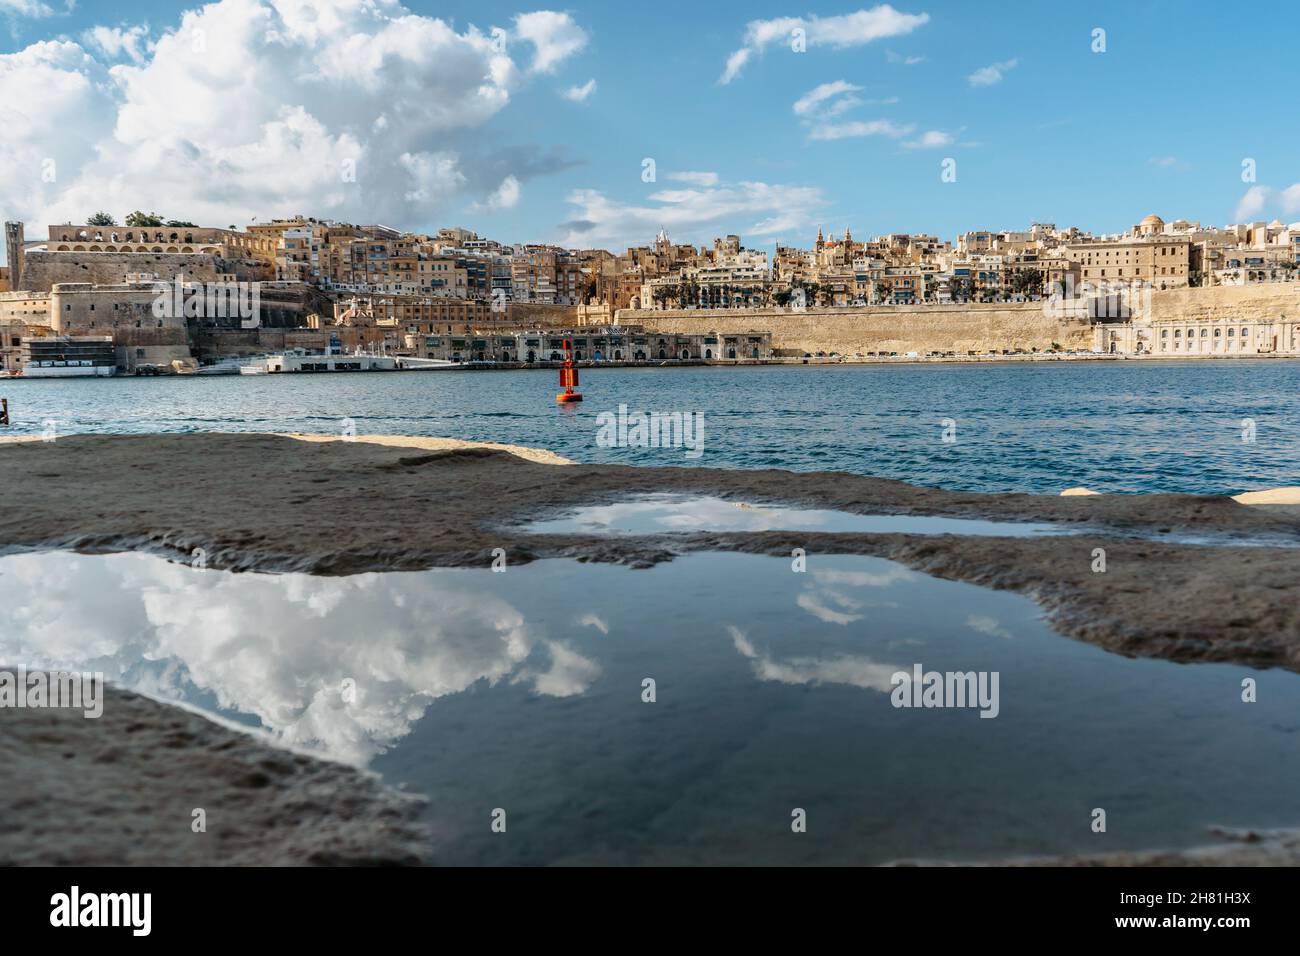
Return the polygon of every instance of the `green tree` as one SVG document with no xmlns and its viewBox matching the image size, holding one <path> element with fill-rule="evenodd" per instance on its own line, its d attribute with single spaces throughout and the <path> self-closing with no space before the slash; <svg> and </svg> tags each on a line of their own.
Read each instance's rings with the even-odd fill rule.
<svg viewBox="0 0 1300 956">
<path fill-rule="evenodd" d="M 160 227 L 164 225 L 164 220 L 159 214 L 153 213 L 146 214 L 138 210 L 129 214 L 125 220 L 125 225 L 129 227 L 141 228 L 156 227 Z"/>
<path fill-rule="evenodd" d="M 198 228 L 194 223 L 186 221 L 174 220 L 168 220 L 165 224 L 166 227 L 177 228 Z"/>
<path fill-rule="evenodd" d="M 87 224 L 92 226 L 109 227 L 117 225 L 115 218 L 107 212 L 99 211 L 87 219 Z"/>
</svg>

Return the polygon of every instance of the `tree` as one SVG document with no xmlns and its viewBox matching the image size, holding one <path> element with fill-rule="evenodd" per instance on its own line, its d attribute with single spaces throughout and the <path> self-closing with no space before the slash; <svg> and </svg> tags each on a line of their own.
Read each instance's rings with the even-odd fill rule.
<svg viewBox="0 0 1300 956">
<path fill-rule="evenodd" d="M 1030 268 L 1018 268 L 1011 271 L 1009 277 L 1010 291 L 1015 294 L 1021 294 L 1032 298 L 1041 296 L 1043 289 L 1043 274 L 1037 270 Z"/>
<path fill-rule="evenodd" d="M 87 223 L 89 225 L 103 227 L 107 226 L 109 227 L 117 225 L 115 218 L 107 212 L 100 211 L 88 218 Z"/>
<path fill-rule="evenodd" d="M 141 228 L 154 227 L 160 227 L 164 225 L 164 220 L 159 214 L 153 213 L 146 214 L 138 210 L 128 215 L 125 220 L 125 225 L 129 227 Z"/>
<path fill-rule="evenodd" d="M 168 220 L 165 224 L 166 227 L 175 228 L 198 228 L 194 223 L 186 221 L 174 220 Z"/>
<path fill-rule="evenodd" d="M 889 296 L 890 290 L 889 286 L 882 282 L 877 282 L 874 287 L 876 302 L 878 304 L 883 304 Z"/>
</svg>

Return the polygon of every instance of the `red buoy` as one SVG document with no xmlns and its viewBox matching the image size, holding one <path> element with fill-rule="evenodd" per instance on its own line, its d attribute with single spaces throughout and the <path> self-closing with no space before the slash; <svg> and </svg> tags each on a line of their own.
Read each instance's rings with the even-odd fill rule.
<svg viewBox="0 0 1300 956">
<path fill-rule="evenodd" d="M 565 357 L 560 372 L 559 384 L 563 387 L 564 391 L 556 395 L 557 402 L 564 403 L 583 401 L 583 396 L 574 389 L 579 383 L 579 373 L 573 362 L 570 340 L 566 338 L 563 342 L 563 346 Z"/>
</svg>

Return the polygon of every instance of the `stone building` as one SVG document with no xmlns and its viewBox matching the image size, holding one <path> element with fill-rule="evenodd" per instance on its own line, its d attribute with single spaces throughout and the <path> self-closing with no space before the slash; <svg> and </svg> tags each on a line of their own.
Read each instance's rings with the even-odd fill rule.
<svg viewBox="0 0 1300 956">
<path fill-rule="evenodd" d="M 1064 246 L 1065 257 L 1079 263 L 1081 282 L 1094 284 L 1145 282 L 1155 289 L 1169 289 L 1187 287 L 1191 267 L 1191 241 L 1185 237 L 1167 236 L 1146 232 L 1139 238 L 1084 242 Z M 1148 216 L 1138 228 L 1152 229 L 1163 224 L 1156 216 Z"/>
<path fill-rule="evenodd" d="M 161 294 L 170 299 L 170 294 L 160 292 L 159 283 L 139 282 L 130 284 L 98 285 L 90 283 L 61 283 L 54 286 L 49 297 L 50 326 L 55 334 L 77 336 L 112 336 L 119 368 L 129 372 L 141 365 L 170 365 L 174 362 L 193 364 L 186 318 L 169 308 L 157 308 Z"/>
</svg>

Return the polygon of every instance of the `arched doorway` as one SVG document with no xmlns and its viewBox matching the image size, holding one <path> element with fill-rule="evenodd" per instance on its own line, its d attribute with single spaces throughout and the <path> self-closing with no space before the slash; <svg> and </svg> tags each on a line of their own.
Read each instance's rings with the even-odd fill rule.
<svg viewBox="0 0 1300 956">
<path fill-rule="evenodd" d="M 581 361 L 583 358 L 583 354 L 581 350 L 574 350 L 574 361 Z"/>
<path fill-rule="evenodd" d="M 603 355 L 600 350 L 596 350 L 593 354 L 593 360 L 598 362 L 603 361 Z"/>
<path fill-rule="evenodd" d="M 661 360 L 667 358 L 667 353 L 665 349 L 661 348 L 660 347 L 658 355 Z"/>
<path fill-rule="evenodd" d="M 714 357 L 711 349 L 706 349 L 704 357 L 706 360 L 710 360 Z"/>
<path fill-rule="evenodd" d="M 501 354 L 501 361 L 507 363 L 511 361 L 509 352 L 504 350 Z"/>
<path fill-rule="evenodd" d="M 689 360 L 690 354 L 688 349 L 681 349 L 678 357 L 683 360 Z"/>
<path fill-rule="evenodd" d="M 736 352 L 735 348 L 729 348 L 727 357 L 730 359 L 736 359 Z"/>
<path fill-rule="evenodd" d="M 621 350 L 615 350 L 613 357 L 613 361 L 622 361 L 622 355 Z"/>
<path fill-rule="evenodd" d="M 527 352 L 527 363 L 531 364 L 535 362 L 536 357 L 534 349 Z"/>
<path fill-rule="evenodd" d="M 635 353 L 634 357 L 636 361 L 646 361 L 646 354 L 643 350 L 639 350 Z"/>
</svg>

